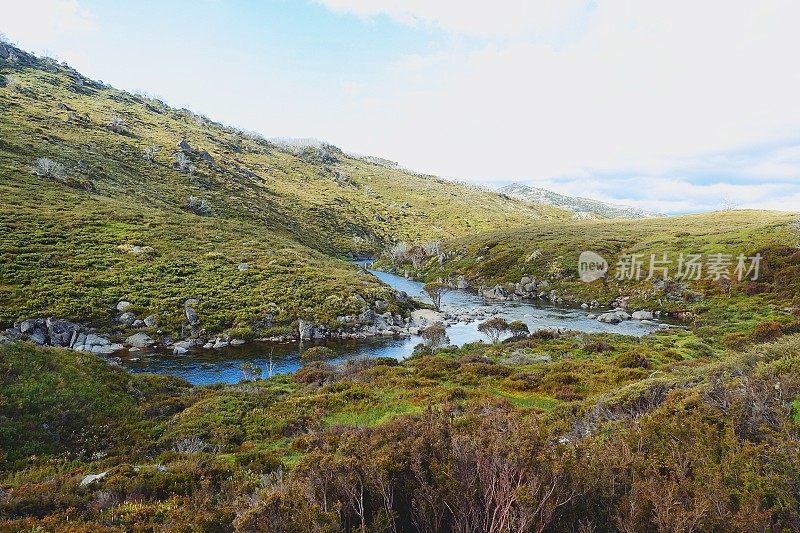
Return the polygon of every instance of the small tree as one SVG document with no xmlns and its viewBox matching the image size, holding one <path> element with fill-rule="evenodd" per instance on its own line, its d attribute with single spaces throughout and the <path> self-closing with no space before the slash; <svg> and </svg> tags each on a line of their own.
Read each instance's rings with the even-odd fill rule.
<svg viewBox="0 0 800 533">
<path fill-rule="evenodd" d="M 194 171 L 194 167 L 190 159 L 187 155 L 182 152 L 176 152 L 174 155 L 175 162 L 174 164 L 174 168 L 182 172 L 186 172 L 190 174 Z"/>
<path fill-rule="evenodd" d="M 113 114 L 109 120 L 107 125 L 108 129 L 116 133 L 121 134 L 125 134 L 127 131 L 127 123 L 124 118 L 117 114 Z"/>
<path fill-rule="evenodd" d="M 526 337 L 529 333 L 529 329 L 527 325 L 523 322 L 519 320 L 514 320 L 508 324 L 508 329 L 513 337 L 517 338 Z"/>
<path fill-rule="evenodd" d="M 407 255 L 411 247 L 408 243 L 401 241 L 387 248 L 385 254 L 395 266 L 399 265 L 408 260 Z"/>
<path fill-rule="evenodd" d="M 244 379 L 247 381 L 255 381 L 262 375 L 262 368 L 256 365 L 251 362 L 244 362 L 240 367 L 243 373 Z"/>
<path fill-rule="evenodd" d="M 159 146 L 152 144 L 154 145 L 150 145 L 143 150 L 143 157 L 146 161 L 151 162 L 155 161 L 155 159 L 159 151 Z"/>
<path fill-rule="evenodd" d="M 301 361 L 305 362 L 324 361 L 331 359 L 335 357 L 335 352 L 330 348 L 323 346 L 312 346 L 301 353 Z"/>
<path fill-rule="evenodd" d="M 449 342 L 449 338 L 447 335 L 445 326 L 440 322 L 438 322 L 426 328 L 421 332 L 421 336 L 426 346 L 433 349 L 443 345 Z"/>
<path fill-rule="evenodd" d="M 502 318 L 496 317 L 497 318 L 492 318 L 482 323 L 478 326 L 478 330 L 486 335 L 490 340 L 492 344 L 497 343 L 502 336 L 509 328 L 508 322 Z"/>
<path fill-rule="evenodd" d="M 427 254 L 424 248 L 418 245 L 413 245 L 408 253 L 408 257 L 411 261 L 414 267 L 418 268 L 426 258 Z"/>
<path fill-rule="evenodd" d="M 34 174 L 40 177 L 52 179 L 60 181 L 65 181 L 66 175 L 65 167 L 60 163 L 45 157 L 41 157 L 36 159 L 33 169 Z"/>
<path fill-rule="evenodd" d="M 429 282 L 424 287 L 425 292 L 429 295 L 436 309 L 439 310 L 441 306 L 441 301 L 444 295 L 452 289 L 446 283 L 436 282 Z"/>
</svg>

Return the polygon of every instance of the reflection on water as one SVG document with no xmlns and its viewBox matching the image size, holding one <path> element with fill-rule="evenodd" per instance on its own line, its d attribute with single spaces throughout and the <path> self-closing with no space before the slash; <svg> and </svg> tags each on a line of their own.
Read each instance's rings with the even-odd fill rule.
<svg viewBox="0 0 800 533">
<path fill-rule="evenodd" d="M 299 353 L 312 344 L 307 342 L 302 345 L 298 343 L 285 344 L 253 343 L 216 350 L 197 349 L 185 356 L 175 356 L 156 351 L 141 351 L 123 359 L 123 364 L 133 372 L 146 372 L 179 376 L 194 384 L 237 383 L 243 379 L 241 363 L 249 362 L 261 368 L 263 378 L 268 375 L 271 359 L 273 373 L 287 373 L 300 369 Z M 601 323 L 588 317 L 586 310 L 551 305 L 542 302 L 492 301 L 466 291 L 453 290 L 443 297 L 442 309 L 451 314 L 460 314 L 478 308 L 484 308 L 508 320 L 520 320 L 526 323 L 531 331 L 552 328 L 565 328 L 586 332 L 610 332 L 628 335 L 640 336 L 656 330 L 658 326 L 631 320 L 615 325 Z M 420 337 L 390 338 L 379 337 L 365 340 L 335 340 L 320 342 L 337 353 L 336 363 L 352 357 L 390 357 L 401 360 L 409 356 Z M 421 283 L 383 272 L 371 271 L 377 278 L 398 290 L 404 291 L 410 296 L 430 303 Z M 447 328 L 451 344 L 461 345 L 486 338 L 477 330 L 478 320 L 471 323 L 458 323 Z"/>
</svg>

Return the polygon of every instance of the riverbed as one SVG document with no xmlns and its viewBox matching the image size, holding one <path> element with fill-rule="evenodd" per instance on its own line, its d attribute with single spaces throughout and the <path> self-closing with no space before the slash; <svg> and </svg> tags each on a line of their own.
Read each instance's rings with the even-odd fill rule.
<svg viewBox="0 0 800 533">
<path fill-rule="evenodd" d="M 417 336 L 394 338 L 379 337 L 359 340 L 330 340 L 326 341 L 282 344 L 255 342 L 218 349 L 196 349 L 186 355 L 177 356 L 154 350 L 144 350 L 122 357 L 122 364 L 132 372 L 167 374 L 181 377 L 196 385 L 219 383 L 239 383 L 244 377 L 241 366 L 249 362 L 262 370 L 261 376 L 293 372 L 301 367 L 300 352 L 312 345 L 323 345 L 333 350 L 337 356 L 332 362 L 341 362 L 354 357 L 390 357 L 401 361 L 410 356 L 414 347 L 422 340 Z M 538 301 L 491 301 L 469 291 L 453 290 L 443 296 L 441 310 L 451 315 L 458 315 L 481 309 L 487 316 L 499 316 L 509 321 L 520 320 L 526 323 L 531 331 L 559 328 L 587 332 L 607 332 L 641 337 L 660 328 L 657 323 L 644 323 L 634 320 L 613 324 L 602 323 L 589 316 L 601 313 L 604 309 L 590 310 L 554 305 Z M 420 301 L 431 303 L 421 283 L 389 273 L 369 270 L 378 279 Z M 483 317 L 469 323 L 459 322 L 446 328 L 450 344 L 461 345 L 487 338 L 476 329 Z"/>
</svg>

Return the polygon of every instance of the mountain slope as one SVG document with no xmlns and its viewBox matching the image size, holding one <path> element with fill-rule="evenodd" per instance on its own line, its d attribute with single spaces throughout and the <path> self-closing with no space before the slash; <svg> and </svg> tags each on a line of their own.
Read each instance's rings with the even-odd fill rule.
<svg viewBox="0 0 800 533">
<path fill-rule="evenodd" d="M 640 218 L 656 216 L 656 214 L 629 206 L 613 204 L 591 199 L 578 197 L 571 197 L 540 188 L 527 186 L 520 184 L 514 183 L 501 188 L 500 192 L 510 197 L 519 199 L 538 204 L 548 205 L 575 213 L 575 218 Z"/>
<path fill-rule="evenodd" d="M 164 321 L 178 327 L 184 298 L 197 298 L 208 329 L 243 327 L 269 313 L 286 326 L 300 315 L 329 320 L 358 311 L 364 299 L 389 298 L 386 288 L 358 275 L 355 269 L 329 256 L 377 252 L 396 239 L 415 241 L 444 238 L 492 228 L 523 225 L 536 218 L 563 218 L 566 213 L 548 206 L 541 207 L 431 177 L 422 177 L 349 156 L 329 145 L 295 151 L 282 148 L 259 136 L 229 128 L 186 110 L 173 109 L 158 100 L 126 93 L 86 78 L 70 68 L 0 43 L 0 256 L 0 323 L 47 314 L 106 324 L 117 300 L 127 299 L 147 313 L 164 313 Z M 238 264 L 247 262 L 249 270 L 239 271 Z"/>
</svg>

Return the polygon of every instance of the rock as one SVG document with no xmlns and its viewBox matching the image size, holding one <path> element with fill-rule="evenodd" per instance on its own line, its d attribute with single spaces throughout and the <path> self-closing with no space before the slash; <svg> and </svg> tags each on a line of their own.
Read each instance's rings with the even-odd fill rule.
<svg viewBox="0 0 800 533">
<path fill-rule="evenodd" d="M 185 299 L 184 305 L 187 306 L 193 306 L 198 304 L 199 302 L 200 301 L 194 298 L 190 298 L 186 300 Z"/>
<path fill-rule="evenodd" d="M 528 284 L 532 281 L 530 277 L 526 276 L 523 276 L 520 281 L 520 284 L 523 285 L 523 286 Z"/>
<path fill-rule="evenodd" d="M 174 344 L 173 347 L 173 355 L 183 355 L 188 353 L 190 346 L 190 342 L 186 341 L 182 341 Z"/>
<path fill-rule="evenodd" d="M 241 271 L 246 271 L 250 269 L 249 264 L 245 263 L 240 263 L 237 267 L 238 270 Z"/>
<path fill-rule="evenodd" d="M 631 318 L 635 320 L 653 320 L 653 313 L 649 311 L 639 310 L 641 311 L 636 311 L 631 314 Z"/>
<path fill-rule="evenodd" d="M 107 475 L 107 471 L 96 474 L 92 475 L 92 474 L 84 476 L 80 482 L 79 486 L 84 487 L 90 484 L 103 479 Z"/>
<path fill-rule="evenodd" d="M 133 326 L 133 327 L 137 328 L 141 328 L 145 326 L 144 321 L 139 319 L 138 319 L 134 321 Z"/>
<path fill-rule="evenodd" d="M 585 303 L 582 303 L 580 307 L 583 309 L 587 309 L 589 308 L 589 304 Z"/>
<path fill-rule="evenodd" d="M 30 340 L 37 344 L 41 346 L 45 345 L 47 342 L 47 337 L 45 333 L 42 329 L 37 328 L 29 336 Z"/>
<path fill-rule="evenodd" d="M 109 354 L 120 350 L 124 348 L 123 344 L 118 344 L 114 344 L 100 345 L 95 345 L 91 347 L 91 350 L 86 350 L 98 354 Z"/>
<path fill-rule="evenodd" d="M 98 345 L 102 346 L 112 344 L 109 340 L 105 338 L 92 333 L 86 335 L 84 342 L 85 346 L 93 346 Z"/>
<path fill-rule="evenodd" d="M 50 345 L 61 347 L 69 347 L 77 330 L 80 329 L 78 325 L 62 319 L 55 319 L 51 317 L 46 320 L 47 330 Z"/>
<path fill-rule="evenodd" d="M 154 315 L 150 315 L 144 319 L 143 322 L 146 327 L 155 327 L 157 324 L 157 320 L 155 316 Z"/>
<path fill-rule="evenodd" d="M 612 324 L 616 324 L 622 321 L 616 314 L 612 312 L 613 313 L 604 313 L 598 316 L 597 319 L 600 322 Z"/>
<path fill-rule="evenodd" d="M 136 314 L 132 312 L 126 312 L 120 315 L 118 319 L 121 324 L 131 326 L 136 320 Z"/>
<path fill-rule="evenodd" d="M 300 340 L 321 339 L 327 337 L 327 332 L 325 327 L 320 325 L 316 325 L 312 322 L 302 319 L 298 319 L 298 331 L 300 336 Z"/>
<path fill-rule="evenodd" d="M 180 150 L 185 152 L 189 152 L 193 151 L 192 147 L 190 145 L 187 140 L 183 139 L 177 144 L 177 148 Z"/>
<path fill-rule="evenodd" d="M 228 346 L 229 342 L 223 339 L 219 338 L 217 338 L 212 347 L 212 348 L 217 349 L 224 348 Z"/>
<path fill-rule="evenodd" d="M 607 313 L 600 314 L 597 318 L 598 321 L 606 323 L 615 324 L 629 319 L 632 317 L 627 313 L 621 309 L 617 309 Z"/>
<path fill-rule="evenodd" d="M 457 288 L 461 290 L 468 290 L 470 287 L 469 283 L 466 280 L 463 276 L 458 279 L 457 284 Z"/>
<path fill-rule="evenodd" d="M 230 345 L 233 346 L 238 346 L 242 345 L 246 343 L 246 341 L 242 339 L 233 339 L 230 341 Z"/>
<path fill-rule="evenodd" d="M 148 335 L 144 332 L 140 332 L 130 336 L 125 340 L 125 343 L 131 346 L 139 348 L 144 348 L 150 345 L 154 344 L 155 341 Z"/>
<path fill-rule="evenodd" d="M 3 335 L 0 335 L 0 345 L 11 344 L 9 343 L 13 342 L 11 338 Z"/>
<path fill-rule="evenodd" d="M 376 300 L 373 306 L 377 313 L 384 313 L 388 309 L 388 305 L 389 304 L 384 301 L 380 300 Z"/>
<path fill-rule="evenodd" d="M 205 150 L 203 150 L 199 153 L 199 157 L 204 160 L 208 162 L 213 166 L 215 163 L 214 157 L 210 155 L 210 153 Z"/>
<path fill-rule="evenodd" d="M 188 323 L 193 326 L 199 325 L 201 321 L 200 320 L 195 310 L 190 307 L 185 308 L 185 313 Z"/>
<path fill-rule="evenodd" d="M 36 325 L 36 321 L 32 320 L 24 320 L 19 327 L 21 334 L 28 334 L 32 333 Z"/>
<path fill-rule="evenodd" d="M 130 307 L 133 305 L 131 302 L 125 301 L 121 301 L 116 305 L 116 309 L 120 312 L 124 312 Z"/>
</svg>

